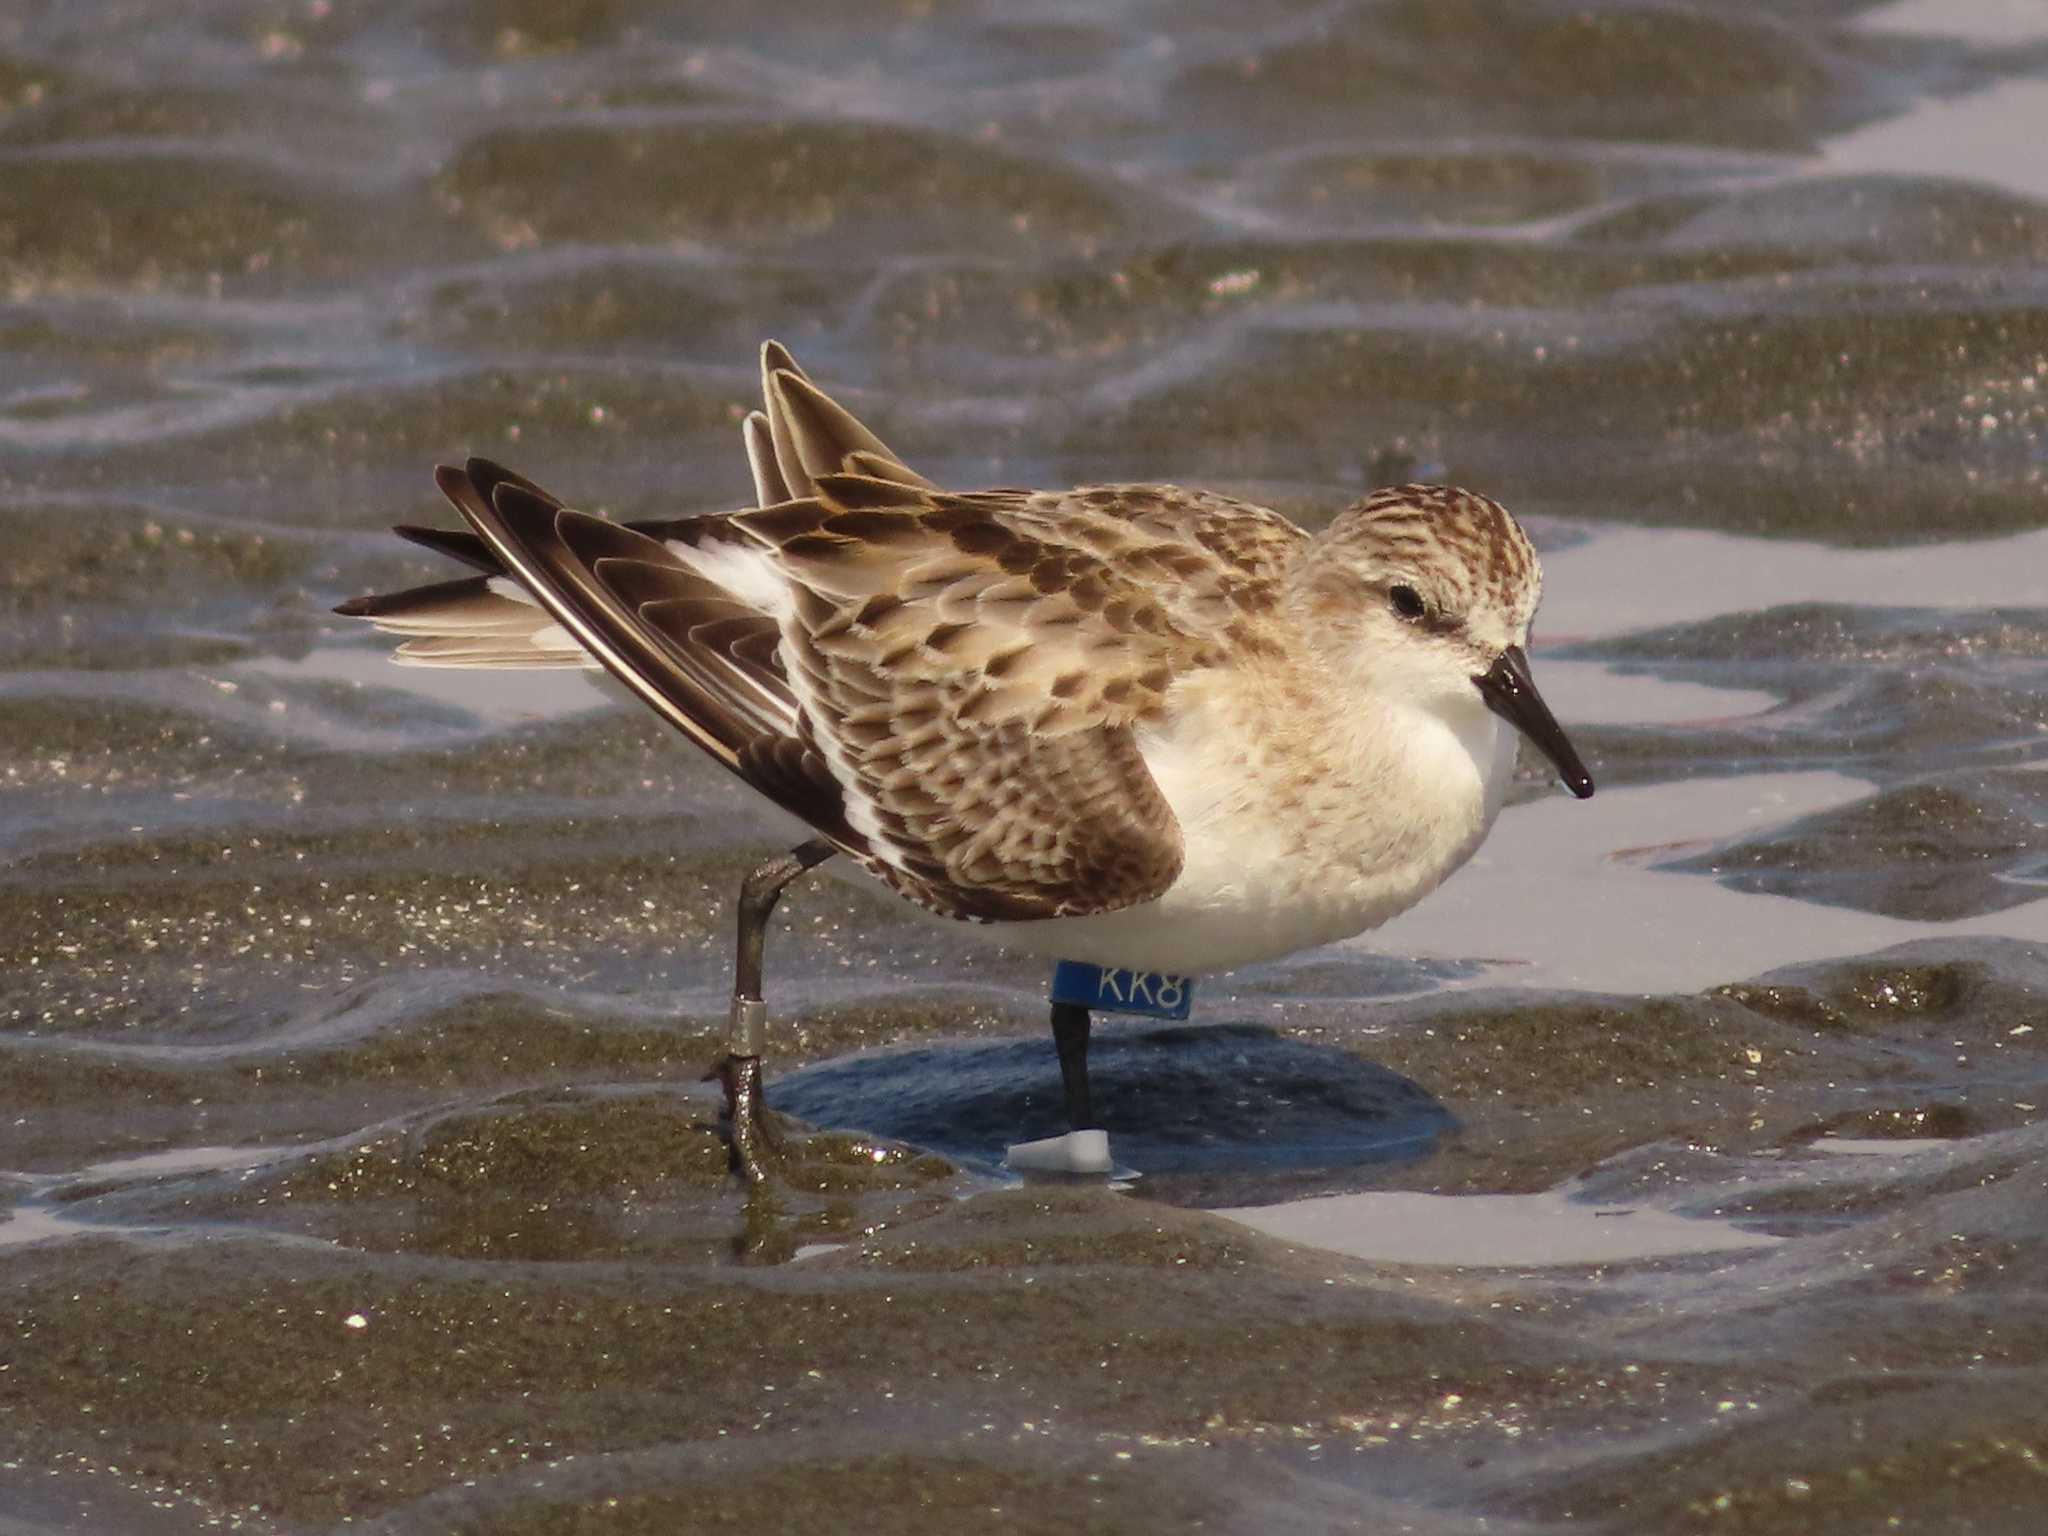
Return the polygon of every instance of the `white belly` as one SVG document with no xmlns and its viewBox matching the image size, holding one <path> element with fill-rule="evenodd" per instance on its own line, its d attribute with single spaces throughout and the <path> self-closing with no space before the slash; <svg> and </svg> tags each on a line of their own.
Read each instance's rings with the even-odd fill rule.
<svg viewBox="0 0 2048 1536">
<path fill-rule="evenodd" d="M 1184 716 L 1178 733 L 1141 742 L 1146 760 L 1181 824 L 1184 867 L 1174 885 L 1158 900 L 1117 912 L 992 926 L 991 934 L 1008 946 L 1063 958 L 1181 974 L 1213 973 L 1319 946 L 1370 929 L 1417 902 L 1473 853 L 1497 816 L 1514 766 L 1517 737 L 1474 697 L 1474 709 L 1454 719 L 1420 711 L 1359 725 L 1348 740 L 1324 740 L 1312 773 L 1304 773 L 1299 737 L 1261 744 Z"/>
</svg>

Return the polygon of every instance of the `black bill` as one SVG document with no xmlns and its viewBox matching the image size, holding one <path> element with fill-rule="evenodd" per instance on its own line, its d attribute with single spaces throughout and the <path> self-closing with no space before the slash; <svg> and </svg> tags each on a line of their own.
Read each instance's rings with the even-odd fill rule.
<svg viewBox="0 0 2048 1536">
<path fill-rule="evenodd" d="M 1589 798 L 1594 792 L 1595 784 L 1563 730 L 1536 690 L 1525 651 L 1519 646 L 1510 646 L 1487 672 L 1472 679 L 1490 709 L 1524 733 L 1556 766 L 1566 787 L 1578 798 Z"/>
</svg>

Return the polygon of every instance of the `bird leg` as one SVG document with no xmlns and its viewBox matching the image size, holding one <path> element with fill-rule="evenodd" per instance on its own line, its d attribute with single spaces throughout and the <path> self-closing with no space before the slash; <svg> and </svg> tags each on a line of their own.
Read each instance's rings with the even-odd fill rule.
<svg viewBox="0 0 2048 1536">
<path fill-rule="evenodd" d="M 1070 1129 L 1076 1131 L 1098 1128 L 1092 1107 L 1087 1061 L 1091 1024 L 1090 1011 L 1082 1005 L 1066 1002 L 1053 1002 L 1051 1010 L 1051 1022 L 1064 1085 Z"/>
<path fill-rule="evenodd" d="M 776 1151 L 767 1124 L 761 1078 L 761 1061 L 765 1043 L 766 1014 L 762 977 L 766 925 L 787 883 L 837 852 L 835 845 L 823 839 L 813 839 L 754 870 L 743 882 L 737 907 L 737 950 L 726 1055 L 705 1076 L 718 1078 L 724 1087 L 733 1163 L 750 1184 L 759 1184 L 767 1175 Z"/>
</svg>

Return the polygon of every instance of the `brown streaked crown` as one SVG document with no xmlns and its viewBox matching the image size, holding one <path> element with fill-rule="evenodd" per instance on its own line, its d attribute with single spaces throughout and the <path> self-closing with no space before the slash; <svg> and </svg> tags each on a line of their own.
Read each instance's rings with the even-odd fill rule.
<svg viewBox="0 0 2048 1536">
<path fill-rule="evenodd" d="M 1425 576 L 1434 590 L 1427 595 L 1453 613 L 1494 612 L 1514 630 L 1526 630 L 1541 594 L 1541 566 L 1533 547 L 1516 520 L 1492 498 L 1462 488 L 1428 484 L 1410 484 L 1379 490 L 1336 517 L 1316 541 L 1320 548 L 1379 579 L 1392 581 Z"/>
</svg>

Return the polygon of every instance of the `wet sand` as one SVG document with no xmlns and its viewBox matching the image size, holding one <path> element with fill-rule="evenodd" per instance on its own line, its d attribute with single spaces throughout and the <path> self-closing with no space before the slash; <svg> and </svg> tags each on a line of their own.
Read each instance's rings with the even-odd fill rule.
<svg viewBox="0 0 2048 1536">
<path fill-rule="evenodd" d="M 2040 838 L 2048 709 L 2048 192 L 2036 164 L 2048 30 L 2002 0 L 1797 8 L 1394 4 L 1020 12 L 803 5 L 754 20 L 648 3 L 229 4 L 192 18 L 103 2 L 0 17 L 0 1044 L 0 1532 L 1262 1531 L 2037 1531 L 2047 1517 L 2048 868 Z M 617 693 L 573 675 L 476 678 L 402 670 L 327 610 L 341 597 L 443 574 L 384 525 L 439 519 L 430 465 L 482 451 L 614 515 L 678 514 L 746 494 L 736 430 L 761 335 L 778 334 L 924 471 L 959 487 L 1142 475 L 1250 491 L 1313 523 L 1394 472 L 1476 485 L 1525 515 L 1549 571 L 1535 666 L 1602 785 L 1584 806 L 1557 795 L 1534 756 L 1481 856 L 1421 907 L 1359 941 L 1204 983 L 1191 1028 L 1107 1025 L 1097 1082 L 1122 1171 L 1112 1181 L 1018 1182 L 1000 1149 L 1058 1123 L 1040 966 L 985 949 L 829 868 L 794 888 L 771 937 L 772 1101 L 792 1109 L 790 1186 L 752 1201 L 726 1173 L 713 1088 L 737 878 L 789 832 Z"/>
</svg>

